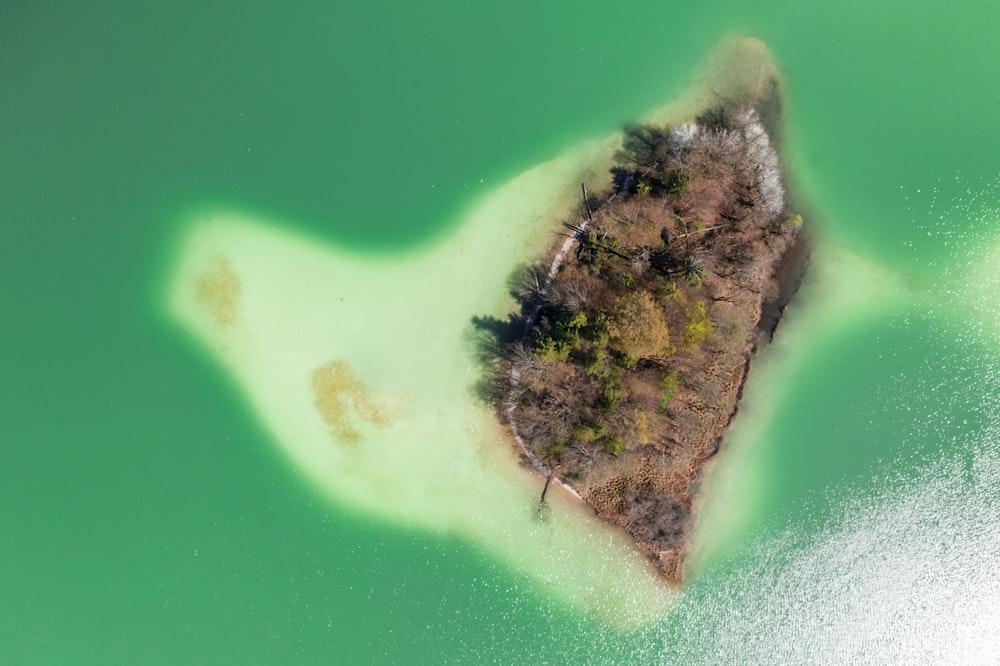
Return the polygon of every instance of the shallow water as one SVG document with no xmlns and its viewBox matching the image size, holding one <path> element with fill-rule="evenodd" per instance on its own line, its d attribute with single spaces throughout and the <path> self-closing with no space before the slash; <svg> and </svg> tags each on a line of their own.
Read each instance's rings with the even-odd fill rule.
<svg viewBox="0 0 1000 666">
<path fill-rule="evenodd" d="M 563 9 L 523 3 L 416 8 L 390 3 L 359 9 L 306 6 L 292 13 L 248 5 L 180 8 L 161 13 L 116 5 L 75 9 L 32 6 L 0 10 L 0 248 L 5 424 L 2 471 L 0 653 L 10 663 L 309 663 L 341 659 L 419 663 L 505 661 L 796 662 L 989 661 L 989 638 L 997 633 L 996 430 L 998 151 L 998 8 L 986 2 L 900 3 L 716 3 L 707 8 L 669 3 L 630 10 L 605 3 Z M 383 262 L 415 260 L 456 233 L 471 211 L 510 178 L 590 138 L 606 135 L 677 95 L 715 42 L 732 34 L 753 34 L 766 42 L 785 73 L 788 125 L 783 144 L 804 215 L 829 240 L 831 273 L 793 306 L 778 342 L 754 368 L 746 407 L 720 460 L 701 527 L 701 563 L 678 608 L 643 630 L 624 634 L 600 615 L 582 610 L 506 556 L 461 534 L 378 519 L 316 484 L 313 472 L 290 460 L 238 380 L 175 323 L 162 303 L 181 245 L 202 212 L 230 211 L 280 226 L 280 233 Z"/>
</svg>

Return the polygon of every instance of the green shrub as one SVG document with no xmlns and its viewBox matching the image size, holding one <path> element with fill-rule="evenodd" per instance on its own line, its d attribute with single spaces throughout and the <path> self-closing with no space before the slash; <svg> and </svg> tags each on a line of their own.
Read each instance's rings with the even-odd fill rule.
<svg viewBox="0 0 1000 666">
<path fill-rule="evenodd" d="M 586 357 L 584 364 L 584 368 L 587 374 L 591 376 L 598 377 L 603 376 L 607 370 L 607 364 L 605 354 L 600 351 L 594 351 Z"/>
<path fill-rule="evenodd" d="M 571 344 L 564 341 L 559 341 L 549 337 L 542 339 L 536 347 L 536 351 L 540 359 L 547 363 L 558 362 L 566 362 L 568 359 L 573 347 Z"/>
<path fill-rule="evenodd" d="M 589 330 L 592 347 L 596 350 L 603 351 L 607 348 L 610 342 L 610 335 L 607 325 L 607 316 L 601 313 L 594 316 L 590 321 Z"/>
<path fill-rule="evenodd" d="M 704 302 L 697 302 L 688 306 L 685 310 L 688 320 L 686 324 L 684 337 L 683 348 L 684 352 L 692 352 L 698 349 L 700 345 L 711 337 L 712 333 L 712 325 L 707 313 L 707 309 Z"/>
<path fill-rule="evenodd" d="M 705 271 L 704 267 L 699 259 L 691 254 L 687 254 L 683 259 L 681 267 L 681 271 L 689 283 L 693 286 L 697 287 L 701 286 Z"/>
<path fill-rule="evenodd" d="M 588 325 L 588 321 L 586 313 L 582 311 L 576 313 L 565 322 L 565 328 L 569 330 L 577 331 L 582 328 L 586 327 Z"/>
<path fill-rule="evenodd" d="M 679 373 L 672 368 L 668 368 L 665 372 L 659 383 L 660 388 L 663 389 L 660 396 L 659 405 L 661 410 L 666 410 L 673 397 L 681 387 L 681 379 Z"/>
<path fill-rule="evenodd" d="M 657 291 L 657 295 L 664 300 L 671 300 L 683 304 L 685 299 L 684 295 L 677 286 L 675 282 L 671 281 L 662 285 Z"/>
<path fill-rule="evenodd" d="M 632 369 L 636 367 L 639 360 L 625 354 L 617 354 L 615 357 L 615 362 L 621 367 L 625 369 Z"/>
<path fill-rule="evenodd" d="M 606 429 L 603 422 L 599 422 L 596 426 L 582 426 L 578 428 L 574 436 L 577 441 L 585 443 L 593 443 L 603 438 L 606 434 Z"/>
<path fill-rule="evenodd" d="M 612 411 L 620 407 L 624 401 L 626 394 L 624 387 L 621 380 L 622 376 L 621 371 L 619 370 L 607 374 L 603 379 L 602 384 L 602 392 L 601 405 L 605 411 Z"/>
<path fill-rule="evenodd" d="M 681 197 L 689 191 L 691 178 L 690 172 L 682 171 L 678 171 L 673 176 L 668 187 L 670 194 L 676 197 Z"/>
</svg>

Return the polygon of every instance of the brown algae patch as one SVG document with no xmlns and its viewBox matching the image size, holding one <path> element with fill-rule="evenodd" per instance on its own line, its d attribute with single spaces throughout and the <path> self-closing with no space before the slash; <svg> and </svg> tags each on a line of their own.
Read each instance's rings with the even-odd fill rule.
<svg viewBox="0 0 1000 666">
<path fill-rule="evenodd" d="M 196 294 L 198 301 L 204 305 L 217 325 L 224 328 L 228 327 L 235 323 L 239 313 L 242 288 L 240 280 L 234 270 L 230 261 L 225 257 L 220 255 L 213 258 L 208 268 L 198 276 L 196 283 Z"/>
<path fill-rule="evenodd" d="M 315 404 L 323 419 L 331 427 L 331 434 L 337 439 L 344 442 L 358 442 L 361 438 L 360 428 L 367 424 L 379 427 L 388 426 L 391 420 L 386 406 L 372 396 L 370 390 L 358 377 L 348 362 L 340 360 L 333 360 L 312 372 L 312 386 L 315 398 Z"/>
</svg>

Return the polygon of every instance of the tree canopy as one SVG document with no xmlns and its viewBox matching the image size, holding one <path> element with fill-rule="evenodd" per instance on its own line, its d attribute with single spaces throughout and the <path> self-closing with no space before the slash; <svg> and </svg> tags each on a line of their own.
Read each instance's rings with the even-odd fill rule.
<svg viewBox="0 0 1000 666">
<path fill-rule="evenodd" d="M 662 308 L 648 291 L 634 291 L 619 298 L 609 327 L 612 337 L 612 341 L 619 351 L 627 357 L 634 360 L 664 356 L 670 354 L 670 339 L 669 332 Z"/>
</svg>

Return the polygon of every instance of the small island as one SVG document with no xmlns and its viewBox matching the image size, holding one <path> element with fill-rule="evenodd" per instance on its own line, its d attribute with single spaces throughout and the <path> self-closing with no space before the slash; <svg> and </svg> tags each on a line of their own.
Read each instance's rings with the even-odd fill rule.
<svg viewBox="0 0 1000 666">
<path fill-rule="evenodd" d="M 718 453 L 725 431 L 735 417 L 754 354 L 776 331 L 785 307 L 799 285 L 808 254 L 799 216 L 786 209 L 780 164 L 771 139 L 778 115 L 755 110 L 780 107 L 778 100 L 767 99 L 720 106 L 673 127 L 640 126 L 627 129 L 608 190 L 594 196 L 583 186 L 583 205 L 563 238 L 540 263 L 526 267 L 511 278 L 511 289 L 520 306 L 506 321 L 478 317 L 474 323 L 493 337 L 487 354 L 493 374 L 489 395 L 527 463 L 547 478 L 540 508 L 553 479 L 590 505 L 601 519 L 626 530 L 667 579 L 680 582 L 694 516 L 694 501 L 705 463 Z"/>
</svg>

